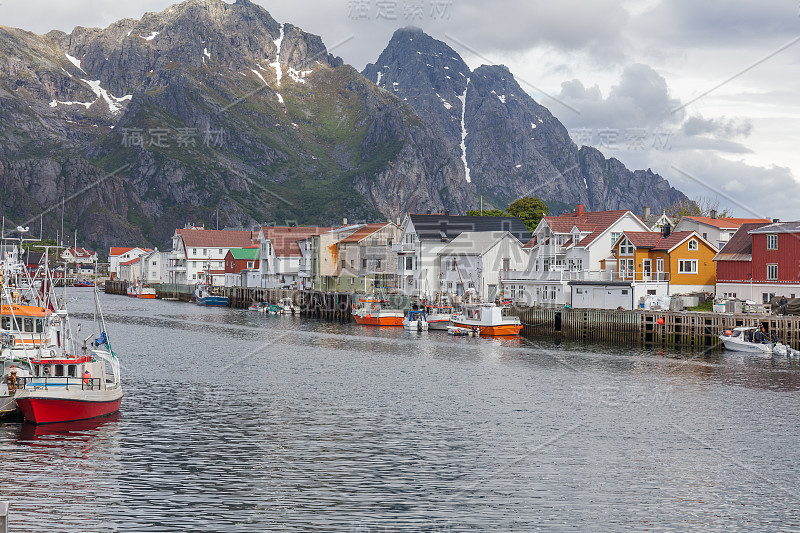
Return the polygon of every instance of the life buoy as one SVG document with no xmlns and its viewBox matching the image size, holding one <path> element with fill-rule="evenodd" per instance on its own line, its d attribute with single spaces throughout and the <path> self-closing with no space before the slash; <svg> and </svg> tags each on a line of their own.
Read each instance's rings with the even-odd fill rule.
<svg viewBox="0 0 800 533">
<path fill-rule="evenodd" d="M 44 367 L 43 365 L 43 373 L 45 376 L 49 376 L 50 374 L 50 369 L 49 365 L 45 365 Z"/>
</svg>

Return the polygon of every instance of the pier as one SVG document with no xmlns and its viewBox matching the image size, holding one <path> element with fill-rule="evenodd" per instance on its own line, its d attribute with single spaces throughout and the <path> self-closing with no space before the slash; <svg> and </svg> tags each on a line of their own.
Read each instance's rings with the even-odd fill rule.
<svg viewBox="0 0 800 533">
<path fill-rule="evenodd" d="M 701 312 L 641 311 L 623 311 L 588 309 L 552 308 L 531 308 L 513 307 L 512 314 L 519 317 L 523 325 L 522 334 L 537 336 L 551 336 L 585 341 L 667 346 L 700 349 L 716 345 L 720 342 L 718 336 L 722 331 L 740 326 L 764 326 L 768 332 L 775 332 L 779 341 L 797 350 L 800 345 L 800 317 L 759 314 L 736 314 Z"/>
<path fill-rule="evenodd" d="M 636 310 L 632 311 L 531 307 L 515 307 L 511 309 L 511 314 L 518 316 L 523 324 L 522 334 L 530 336 L 543 336 L 594 342 L 621 343 L 638 345 L 674 346 L 689 349 L 704 349 L 718 344 L 720 332 L 739 326 L 764 326 L 767 331 L 775 332 L 779 342 L 800 350 L 800 317 L 759 314 L 734 314 L 686 311 L 682 312 Z M 301 315 L 316 318 L 339 320 L 349 320 L 357 295 L 353 293 L 332 293 L 310 290 L 270 289 L 230 287 L 219 289 L 229 300 L 229 308 L 247 308 L 255 302 L 277 303 L 281 298 L 291 298 Z M 158 298 L 186 301 L 191 301 L 193 285 L 155 285 Z M 106 293 L 127 295 L 128 282 L 110 281 L 106 283 Z"/>
<path fill-rule="evenodd" d="M 310 317 L 337 320 L 350 320 L 356 294 L 350 293 L 333 293 L 309 290 L 274 289 L 258 288 L 225 287 L 219 289 L 219 293 L 227 297 L 229 307 L 242 309 L 247 308 L 258 302 L 264 302 L 276 304 L 283 298 L 291 298 L 294 305 L 299 309 L 300 314 Z M 159 284 L 153 286 L 156 290 L 157 298 L 189 302 L 192 298 L 194 285 Z M 127 289 L 130 283 L 125 281 L 107 281 L 104 289 L 107 294 L 127 295 Z"/>
</svg>

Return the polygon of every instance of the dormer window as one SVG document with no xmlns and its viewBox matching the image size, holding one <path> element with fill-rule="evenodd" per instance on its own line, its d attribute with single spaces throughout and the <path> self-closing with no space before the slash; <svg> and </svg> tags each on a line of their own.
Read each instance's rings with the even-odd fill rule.
<svg viewBox="0 0 800 533">
<path fill-rule="evenodd" d="M 624 237 L 619 246 L 620 254 L 621 255 L 629 256 L 634 255 L 634 251 L 635 249 L 630 240 L 626 237 Z"/>
<path fill-rule="evenodd" d="M 697 251 L 698 249 L 698 241 L 694 239 L 691 239 L 688 243 L 688 250 L 693 251 Z"/>
</svg>

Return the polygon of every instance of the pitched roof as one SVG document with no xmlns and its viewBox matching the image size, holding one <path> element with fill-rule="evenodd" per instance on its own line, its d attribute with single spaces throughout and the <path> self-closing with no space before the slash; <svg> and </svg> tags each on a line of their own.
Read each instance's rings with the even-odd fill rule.
<svg viewBox="0 0 800 533">
<path fill-rule="evenodd" d="M 303 256 L 297 241 L 330 231 L 333 228 L 327 227 L 288 227 L 266 226 L 261 228 L 265 238 L 271 242 L 276 256 L 281 257 L 298 257 Z"/>
<path fill-rule="evenodd" d="M 623 233 L 631 242 L 636 248 L 648 248 L 654 251 L 669 251 L 689 237 L 694 234 L 698 241 L 703 241 L 715 250 L 715 247 L 700 237 L 695 231 L 690 230 L 688 231 L 671 232 L 668 237 L 664 238 L 662 232 L 637 232 L 625 231 Z"/>
<path fill-rule="evenodd" d="M 385 223 L 377 223 L 367 224 L 360 228 L 350 235 L 341 240 L 340 243 L 356 243 L 389 225 L 392 223 L 387 222 Z"/>
<path fill-rule="evenodd" d="M 532 248 L 538 245 L 538 238 L 534 235 L 532 238 L 523 245 L 523 248 Z"/>
<path fill-rule="evenodd" d="M 190 247 L 218 247 L 222 248 L 241 247 L 246 247 L 252 245 L 257 236 L 250 231 L 220 230 L 210 230 L 190 228 L 183 228 L 175 230 L 182 238 L 185 246 Z"/>
<path fill-rule="evenodd" d="M 532 236 L 520 218 L 514 217 L 470 216 L 431 214 L 410 214 L 409 216 L 420 241 L 450 241 L 464 232 L 479 232 L 508 231 L 521 242 L 528 242 Z"/>
<path fill-rule="evenodd" d="M 122 263 L 121 262 L 120 266 L 125 266 L 132 265 L 140 261 L 140 257 L 137 257 L 133 259 Z"/>
<path fill-rule="evenodd" d="M 750 261 L 752 258 L 752 239 L 749 232 L 768 225 L 766 223 L 749 223 L 740 225 L 740 227 L 715 257 L 714 260 L 741 261 Z"/>
<path fill-rule="evenodd" d="M 722 229 L 738 229 L 742 224 L 751 223 L 768 223 L 772 221 L 770 219 L 752 218 L 715 218 L 699 216 L 685 216 L 684 218 L 701 223 Z"/>
<path fill-rule="evenodd" d="M 489 231 L 485 232 L 463 232 L 451 241 L 441 249 L 438 255 L 480 255 L 489 249 L 498 241 L 507 236 L 513 237 L 510 232 L 504 231 Z"/>
<path fill-rule="evenodd" d="M 752 234 L 782 233 L 800 233 L 800 221 L 796 221 L 792 222 L 777 222 L 764 225 L 749 232 Z"/>
<path fill-rule="evenodd" d="M 82 257 L 91 257 L 95 253 L 87 249 L 80 247 L 75 248 L 68 248 L 66 251 L 70 253 L 72 256 L 77 258 Z"/>
<path fill-rule="evenodd" d="M 109 256 L 119 256 L 129 251 L 134 249 L 134 247 L 111 247 L 110 249 Z"/>
<path fill-rule="evenodd" d="M 232 257 L 237 260 L 253 260 L 257 259 L 258 255 L 259 247 L 246 247 L 244 248 L 230 248 L 229 253 L 231 253 Z"/>
<path fill-rule="evenodd" d="M 554 233 L 570 233 L 575 226 L 580 232 L 591 232 L 579 241 L 575 246 L 580 247 L 584 247 L 591 243 L 612 225 L 629 211 L 627 210 L 614 210 L 610 211 L 589 211 L 579 215 L 576 213 L 568 213 L 556 216 L 545 216 L 543 219 Z"/>
</svg>

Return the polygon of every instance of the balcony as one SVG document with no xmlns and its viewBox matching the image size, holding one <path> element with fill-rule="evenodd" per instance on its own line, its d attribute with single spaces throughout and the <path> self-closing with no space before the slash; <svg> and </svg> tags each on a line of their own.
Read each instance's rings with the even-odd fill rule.
<svg viewBox="0 0 800 533">
<path fill-rule="evenodd" d="M 416 250 L 416 243 L 397 243 L 392 245 L 392 253 L 415 252 Z"/>
<path fill-rule="evenodd" d="M 533 271 L 500 270 L 500 280 L 516 280 L 558 282 L 581 281 L 594 282 L 609 281 L 607 282 L 627 281 L 641 283 L 654 283 L 669 282 L 670 277 L 669 273 L 657 272 L 648 273 L 638 272 L 620 273 L 611 270 L 597 271 L 590 271 L 586 270 L 578 271 L 563 270 Z"/>
</svg>

